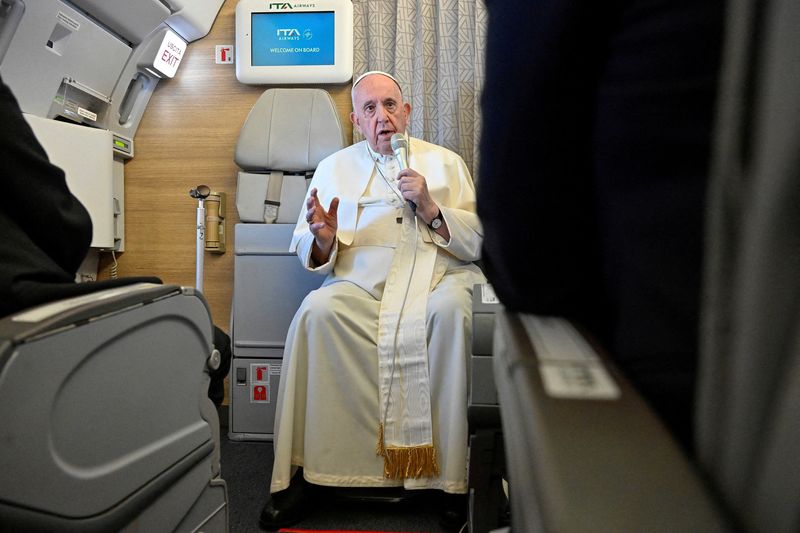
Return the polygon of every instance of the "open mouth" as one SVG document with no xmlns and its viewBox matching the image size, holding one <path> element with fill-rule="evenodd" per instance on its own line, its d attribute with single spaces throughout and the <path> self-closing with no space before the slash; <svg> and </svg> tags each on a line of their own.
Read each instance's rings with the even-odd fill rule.
<svg viewBox="0 0 800 533">
<path fill-rule="evenodd" d="M 396 133 L 392 130 L 383 129 L 378 132 L 378 136 L 381 137 L 394 135 L 392 134 Z"/>
</svg>

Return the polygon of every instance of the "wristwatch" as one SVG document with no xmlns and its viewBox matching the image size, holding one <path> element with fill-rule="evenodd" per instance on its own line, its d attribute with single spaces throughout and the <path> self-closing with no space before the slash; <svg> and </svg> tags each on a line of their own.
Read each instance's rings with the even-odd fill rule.
<svg viewBox="0 0 800 533">
<path fill-rule="evenodd" d="M 443 222 L 443 218 L 442 213 L 440 208 L 438 212 L 438 213 L 431 221 L 428 225 L 431 229 L 436 230 L 440 228 L 442 226 Z"/>
</svg>

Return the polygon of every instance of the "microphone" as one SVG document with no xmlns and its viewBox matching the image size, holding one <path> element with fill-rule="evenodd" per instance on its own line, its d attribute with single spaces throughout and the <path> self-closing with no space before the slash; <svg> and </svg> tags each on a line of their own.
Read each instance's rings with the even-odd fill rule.
<svg viewBox="0 0 800 533">
<path fill-rule="evenodd" d="M 400 169 L 403 170 L 408 168 L 408 158 L 407 160 L 408 142 L 404 135 L 400 133 L 394 133 L 391 138 L 391 146 L 394 155 L 398 162 Z M 416 212 L 417 206 L 413 201 L 407 200 L 408 203 L 412 211 Z"/>
</svg>

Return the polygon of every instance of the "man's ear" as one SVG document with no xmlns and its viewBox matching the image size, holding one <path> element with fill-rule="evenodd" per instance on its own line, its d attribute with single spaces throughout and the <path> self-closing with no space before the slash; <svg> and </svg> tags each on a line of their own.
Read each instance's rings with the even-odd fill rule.
<svg viewBox="0 0 800 533">
<path fill-rule="evenodd" d="M 350 119 L 351 123 L 357 127 L 359 127 L 357 114 L 355 112 L 351 112 L 350 115 Z"/>
<path fill-rule="evenodd" d="M 407 117 L 410 117 L 411 113 L 411 104 L 408 102 L 404 102 L 404 107 L 406 114 Z"/>
</svg>

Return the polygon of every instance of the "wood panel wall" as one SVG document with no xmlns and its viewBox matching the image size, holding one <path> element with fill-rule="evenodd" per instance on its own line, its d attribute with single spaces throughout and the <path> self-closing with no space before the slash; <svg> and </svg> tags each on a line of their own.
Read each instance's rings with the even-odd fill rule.
<svg viewBox="0 0 800 533">
<path fill-rule="evenodd" d="M 196 201 L 187 195 L 190 189 L 204 183 L 215 191 L 228 193 L 226 210 L 227 252 L 222 255 L 205 253 L 204 293 L 210 305 L 214 323 L 228 332 L 229 328 L 233 279 L 233 226 L 239 221 L 235 206 L 236 166 L 233 159 L 238 133 L 251 107 L 268 86 L 247 86 L 236 81 L 234 64 L 215 65 L 215 45 L 234 44 L 235 11 L 236 0 L 226 0 L 208 36 L 190 44 L 175 78 L 160 81 L 148 105 L 134 140 L 135 157 L 125 164 L 126 251 L 118 256 L 118 276 L 156 275 L 166 283 L 195 286 Z M 352 133 L 349 127 L 350 84 L 318 86 L 331 92 L 345 129 L 347 142 L 352 142 Z M 108 278 L 110 258 L 102 257 L 100 278 Z"/>
</svg>

